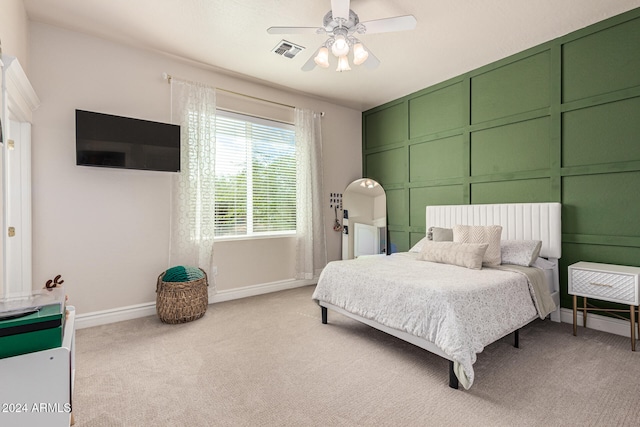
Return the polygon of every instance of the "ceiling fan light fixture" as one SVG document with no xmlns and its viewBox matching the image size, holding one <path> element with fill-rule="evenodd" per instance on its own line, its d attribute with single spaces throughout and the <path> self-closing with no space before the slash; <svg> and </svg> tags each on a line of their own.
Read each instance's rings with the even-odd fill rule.
<svg viewBox="0 0 640 427">
<path fill-rule="evenodd" d="M 338 57 L 338 65 L 336 69 L 337 72 L 349 71 L 351 70 L 348 59 L 346 55 L 345 55 Z"/>
<path fill-rule="evenodd" d="M 329 67 L 329 57 L 328 48 L 326 47 L 321 47 L 318 52 L 318 53 L 314 59 L 315 63 L 319 66 L 325 68 Z"/>
<path fill-rule="evenodd" d="M 309 34 L 324 35 L 328 37 L 318 50 L 316 55 L 309 57 L 301 68 L 302 71 L 311 71 L 317 66 L 325 68 L 329 66 L 328 50 L 331 50 L 332 54 L 339 60 L 337 71 L 346 71 L 350 70 L 348 55 L 353 47 L 353 65 L 360 65 L 364 63 L 367 69 L 375 69 L 380 63 L 379 59 L 360 42 L 354 35 L 359 34 L 369 34 L 411 30 L 416 27 L 417 21 L 413 15 L 407 15 L 378 19 L 361 23 L 359 17 L 350 7 L 350 0 L 331 0 L 331 8 L 324 16 L 321 27 L 268 27 L 267 34 Z M 288 41 L 286 45 L 292 45 Z M 291 57 L 295 54 L 290 53 Z"/>
<path fill-rule="evenodd" d="M 369 54 L 366 50 L 362 44 L 362 43 L 359 42 L 354 45 L 353 50 L 353 54 L 354 58 L 353 61 L 354 65 L 360 65 L 367 60 Z"/>
<path fill-rule="evenodd" d="M 333 54 L 337 57 L 346 56 L 349 52 L 349 45 L 347 39 L 342 35 L 337 35 L 334 37 L 334 41 L 331 47 Z"/>
</svg>

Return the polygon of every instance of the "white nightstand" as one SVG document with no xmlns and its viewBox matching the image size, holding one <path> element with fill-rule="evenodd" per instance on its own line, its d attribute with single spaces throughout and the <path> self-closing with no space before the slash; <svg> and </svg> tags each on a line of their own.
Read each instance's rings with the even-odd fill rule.
<svg viewBox="0 0 640 427">
<path fill-rule="evenodd" d="M 636 337 L 635 331 L 636 321 L 636 313 L 638 309 L 640 288 L 639 282 L 640 268 L 626 266 L 585 262 L 579 262 L 569 266 L 568 285 L 568 293 L 573 295 L 573 335 L 577 335 L 577 311 L 581 309 L 583 316 L 583 326 L 586 327 L 587 317 L 587 311 L 624 312 L 629 312 L 631 328 L 631 343 L 632 351 L 635 351 Z M 587 299 L 589 298 L 629 305 L 629 310 L 623 309 L 605 309 L 588 306 Z M 577 296 L 583 296 L 583 307 L 577 308 Z M 640 322 L 637 329 L 640 337 Z M 615 315 L 620 318 L 624 317 Z M 640 318 L 640 310 L 638 315 Z"/>
</svg>

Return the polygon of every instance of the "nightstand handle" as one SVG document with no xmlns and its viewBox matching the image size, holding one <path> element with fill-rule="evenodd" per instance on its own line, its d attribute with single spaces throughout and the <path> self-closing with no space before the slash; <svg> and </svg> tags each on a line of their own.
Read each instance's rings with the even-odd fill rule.
<svg viewBox="0 0 640 427">
<path fill-rule="evenodd" d="M 613 287 L 613 285 L 600 283 L 594 282 L 590 282 L 590 284 L 596 286 L 609 287 Z"/>
</svg>

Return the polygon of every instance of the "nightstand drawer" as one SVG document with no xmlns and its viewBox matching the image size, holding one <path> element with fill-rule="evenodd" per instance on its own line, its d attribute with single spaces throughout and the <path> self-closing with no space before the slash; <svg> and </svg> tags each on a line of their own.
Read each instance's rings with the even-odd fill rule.
<svg viewBox="0 0 640 427">
<path fill-rule="evenodd" d="M 613 302 L 632 305 L 638 305 L 638 279 L 637 268 L 589 263 L 578 263 L 569 267 L 569 274 L 568 293 L 574 295 L 583 296 Z"/>
<path fill-rule="evenodd" d="M 572 272 L 572 294 L 580 295 L 623 303 L 632 304 L 635 302 L 635 278 L 632 276 L 591 271 L 575 269 Z"/>
</svg>

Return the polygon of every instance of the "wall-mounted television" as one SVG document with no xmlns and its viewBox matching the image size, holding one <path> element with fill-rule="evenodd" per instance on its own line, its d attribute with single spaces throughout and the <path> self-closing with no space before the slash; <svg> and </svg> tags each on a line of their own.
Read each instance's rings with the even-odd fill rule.
<svg viewBox="0 0 640 427">
<path fill-rule="evenodd" d="M 76 165 L 132 169 L 176 172 L 180 171 L 180 126 L 176 125 L 81 110 L 76 110 Z"/>
</svg>

